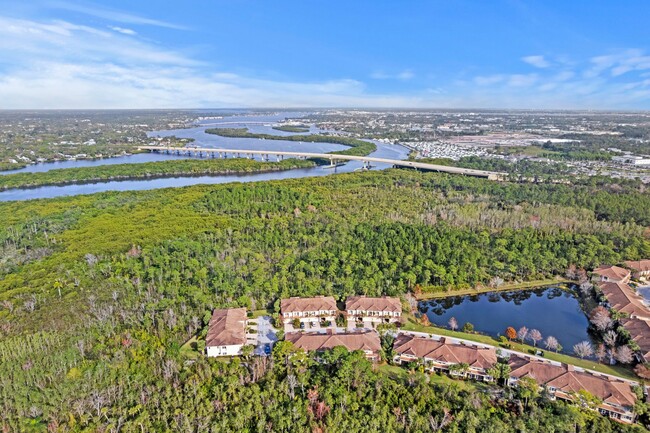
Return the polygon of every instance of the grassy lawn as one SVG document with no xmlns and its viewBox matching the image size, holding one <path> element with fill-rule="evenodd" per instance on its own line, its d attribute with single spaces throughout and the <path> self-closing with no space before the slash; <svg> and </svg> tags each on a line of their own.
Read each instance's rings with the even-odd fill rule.
<svg viewBox="0 0 650 433">
<path fill-rule="evenodd" d="M 556 277 L 548 279 L 528 281 L 526 282 L 516 282 L 503 284 L 497 288 L 488 287 L 470 288 L 470 289 L 446 291 L 431 293 L 423 293 L 415 296 L 419 300 L 423 300 L 441 298 L 452 296 L 456 296 L 473 295 L 482 293 L 521 290 L 555 285 L 572 282 L 572 281 L 562 277 Z"/>
<path fill-rule="evenodd" d="M 181 346 L 180 351 L 181 353 L 189 358 L 195 359 L 201 354 L 196 350 L 192 347 L 193 342 L 194 343 L 198 343 L 198 339 L 197 336 L 194 336 L 186 342 Z"/>
<path fill-rule="evenodd" d="M 483 387 L 489 385 L 469 380 L 455 379 L 444 374 L 430 373 L 426 373 L 429 377 L 430 382 L 441 385 L 448 385 L 452 384 L 461 388 L 469 390 Z M 383 364 L 378 367 L 378 370 L 382 373 L 396 380 L 406 380 L 409 375 L 409 371 L 407 367 L 395 365 Z"/>
<path fill-rule="evenodd" d="M 544 350 L 544 358 L 603 373 L 617 376 L 632 380 L 639 380 L 630 368 L 617 365 L 612 366 L 599 363 L 593 360 L 584 360 L 568 355 L 560 353 L 556 353 Z M 478 334 L 471 334 L 433 326 L 424 326 L 418 323 L 414 317 L 406 314 L 407 322 L 401 329 L 413 331 L 459 338 L 491 345 L 500 348 L 502 347 L 498 341 L 490 336 Z M 527 354 L 536 349 L 532 346 L 515 342 L 511 342 L 509 349 Z"/>
<path fill-rule="evenodd" d="M 252 313 L 252 318 L 258 318 L 264 316 L 270 316 L 272 313 L 265 309 L 260 309 L 262 310 L 253 310 Z"/>
</svg>

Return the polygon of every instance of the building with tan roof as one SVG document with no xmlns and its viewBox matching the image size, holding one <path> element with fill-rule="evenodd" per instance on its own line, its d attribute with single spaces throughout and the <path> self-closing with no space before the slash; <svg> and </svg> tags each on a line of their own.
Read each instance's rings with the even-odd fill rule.
<svg viewBox="0 0 650 433">
<path fill-rule="evenodd" d="M 592 274 L 595 276 L 598 281 L 603 282 L 628 283 L 630 279 L 631 275 L 630 271 L 621 267 L 617 266 L 605 265 L 593 270 Z"/>
<path fill-rule="evenodd" d="M 245 308 L 232 308 L 228 309 L 215 309 L 209 323 L 209 328 L 206 337 L 206 354 L 211 357 L 222 356 L 233 356 L 240 355 L 242 347 L 247 343 L 246 333 L 247 317 L 247 313 Z"/>
<path fill-rule="evenodd" d="M 382 323 L 399 323 L 402 312 L 402 306 L 399 298 L 385 296 L 379 297 L 351 296 L 346 299 L 346 310 L 348 322 L 348 327 L 372 327 L 377 324 Z"/>
<path fill-rule="evenodd" d="M 350 351 L 360 350 L 364 352 L 367 358 L 373 360 L 378 360 L 381 348 L 380 339 L 378 333 L 374 331 L 370 331 L 343 333 L 335 333 L 333 329 L 325 333 L 310 333 L 294 332 L 285 334 L 285 340 L 291 342 L 298 348 L 308 351 L 319 351 L 330 350 L 336 347 L 341 346 Z"/>
<path fill-rule="evenodd" d="M 635 416 L 633 412 L 636 396 L 630 383 L 607 376 L 584 371 L 573 366 L 524 356 L 511 356 L 509 363 L 511 370 L 509 381 L 509 385 L 516 386 L 520 378 L 531 377 L 542 387 L 546 388 L 552 398 L 557 398 L 569 401 L 576 401 L 578 391 L 585 390 L 602 401 L 597 410 L 604 415 L 628 423 L 634 422 Z"/>
<path fill-rule="evenodd" d="M 394 361 L 399 364 L 421 360 L 429 371 L 445 372 L 455 376 L 461 376 L 484 381 L 492 381 L 493 377 L 488 374 L 488 370 L 497 363 L 496 350 L 492 347 L 453 343 L 444 338 L 436 339 L 403 334 L 399 334 L 394 343 L 393 347 L 395 354 Z M 456 367 L 463 364 L 468 366 L 467 370 L 460 370 Z"/>
<path fill-rule="evenodd" d="M 285 331 L 288 332 L 294 331 L 290 324 L 297 318 L 300 322 L 305 324 L 306 329 L 319 326 L 319 324 L 327 322 L 334 323 L 338 310 L 335 299 L 330 296 L 318 296 L 309 298 L 295 297 L 281 300 L 280 307 L 282 317 L 285 324 Z"/>
<path fill-rule="evenodd" d="M 598 288 L 606 298 L 610 308 L 626 314 L 630 317 L 635 318 L 650 319 L 650 310 L 645 304 L 644 298 L 637 294 L 629 285 L 622 283 L 605 282 L 598 285 Z"/>
<path fill-rule="evenodd" d="M 650 362 L 650 321 L 636 318 L 625 318 L 619 320 L 620 325 L 629 332 L 631 339 L 640 347 L 636 354 L 638 362 Z"/>
<path fill-rule="evenodd" d="M 640 280 L 645 280 L 650 279 L 650 259 L 644 259 L 646 260 L 632 261 L 624 261 L 625 266 L 632 270 L 632 274 L 633 278 Z"/>
</svg>

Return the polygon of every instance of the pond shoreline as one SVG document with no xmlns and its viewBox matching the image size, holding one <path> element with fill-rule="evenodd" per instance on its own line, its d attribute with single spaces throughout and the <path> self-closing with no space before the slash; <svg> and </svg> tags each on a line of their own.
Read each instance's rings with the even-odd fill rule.
<svg viewBox="0 0 650 433">
<path fill-rule="evenodd" d="M 498 292 L 516 291 L 555 286 L 566 289 L 566 285 L 573 283 L 573 281 L 557 275 L 555 278 L 542 280 L 534 280 L 518 283 L 510 283 L 501 285 L 497 288 L 487 287 L 482 287 L 476 288 L 429 293 L 422 293 L 414 295 L 417 301 L 422 301 L 445 298 L 455 296 L 459 296 L 476 295 L 485 293 Z"/>
</svg>

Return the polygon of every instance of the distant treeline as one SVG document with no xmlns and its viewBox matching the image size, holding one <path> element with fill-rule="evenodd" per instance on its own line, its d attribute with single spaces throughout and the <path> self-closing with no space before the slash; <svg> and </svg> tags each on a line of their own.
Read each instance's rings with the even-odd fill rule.
<svg viewBox="0 0 650 433">
<path fill-rule="evenodd" d="M 23 188 L 40 186 L 79 183 L 87 183 L 110 180 L 161 177 L 234 174 L 286 170 L 297 168 L 307 168 L 316 165 L 312 161 L 293 159 L 288 159 L 277 162 L 264 162 L 238 158 L 239 159 L 179 160 L 174 160 L 133 164 L 122 164 L 52 170 L 38 173 L 19 173 L 0 176 L 0 189 Z"/>
</svg>

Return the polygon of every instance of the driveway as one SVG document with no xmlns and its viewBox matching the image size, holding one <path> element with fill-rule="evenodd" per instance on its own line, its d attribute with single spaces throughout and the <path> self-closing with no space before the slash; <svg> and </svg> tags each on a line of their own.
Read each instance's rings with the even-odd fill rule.
<svg viewBox="0 0 650 433">
<path fill-rule="evenodd" d="M 254 351 L 254 355 L 268 356 L 267 349 L 269 353 L 273 345 L 278 339 L 276 335 L 277 330 L 272 325 L 272 318 L 269 316 L 262 316 L 257 319 L 257 343 Z"/>
</svg>

